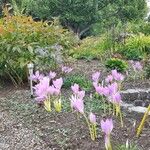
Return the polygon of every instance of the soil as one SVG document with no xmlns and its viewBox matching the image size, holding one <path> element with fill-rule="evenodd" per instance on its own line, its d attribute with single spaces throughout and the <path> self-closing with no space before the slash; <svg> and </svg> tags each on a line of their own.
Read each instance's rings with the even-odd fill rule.
<svg viewBox="0 0 150 150">
<path fill-rule="evenodd" d="M 53 111 L 50 113 L 46 112 L 43 107 L 38 106 L 30 96 L 28 88 L 21 88 L 17 89 L 9 85 L 0 88 L 0 150 L 104 150 L 104 135 L 101 130 L 99 123 L 98 126 L 98 136 L 95 142 L 90 139 L 88 128 L 82 115 L 78 118 L 76 113 L 71 111 L 70 109 L 65 109 L 60 113 L 56 113 Z M 138 114 L 124 110 L 123 112 L 124 120 L 124 126 L 122 129 L 118 118 L 113 117 L 114 127 L 111 136 L 112 145 L 114 150 L 116 150 L 116 145 L 121 144 L 125 144 L 127 139 L 129 139 L 129 142 L 137 145 L 139 150 L 150 150 L 150 119 L 148 118 L 142 133 L 139 138 L 136 137 L 136 133 L 137 127 L 143 116 L 143 114 Z M 88 62 L 84 61 L 79 61 L 72 64 L 72 66 L 76 72 L 80 73 L 84 72 L 87 77 L 90 77 L 93 71 L 102 70 L 103 74 L 106 74 L 107 70 L 104 70 L 104 66 L 97 61 Z M 142 87 L 146 88 L 150 87 L 149 80 L 144 82 L 139 81 L 132 83 L 126 82 L 124 88 L 137 88 Z M 67 104 L 70 95 L 68 90 L 63 89 L 63 94 L 66 99 Z M 102 112 L 96 112 L 98 124 L 104 116 Z M 134 127 L 133 125 L 136 120 L 136 124 Z M 143 84 L 141 86 L 140 82 Z"/>
</svg>

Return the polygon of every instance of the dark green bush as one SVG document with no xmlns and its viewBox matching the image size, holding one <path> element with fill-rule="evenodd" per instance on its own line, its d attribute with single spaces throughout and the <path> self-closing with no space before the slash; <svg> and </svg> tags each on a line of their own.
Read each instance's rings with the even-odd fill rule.
<svg viewBox="0 0 150 150">
<path fill-rule="evenodd" d="M 144 57 L 142 52 L 137 49 L 128 49 L 122 52 L 124 53 L 122 53 L 125 57 L 126 59 L 131 60 L 138 61 L 143 59 L 143 57 Z"/>
<path fill-rule="evenodd" d="M 89 91 L 92 87 L 92 82 L 89 80 L 83 75 L 77 74 L 72 74 L 74 75 L 70 75 L 65 78 L 63 87 L 65 88 L 69 88 L 74 84 L 76 83 L 77 85 L 78 83 L 81 88 L 82 89 L 86 91 Z"/>
<path fill-rule="evenodd" d="M 108 68 L 110 70 L 116 69 L 117 71 L 121 72 L 125 72 L 127 70 L 128 66 L 128 64 L 123 60 L 116 58 L 112 58 L 107 60 L 105 65 L 107 69 Z"/>
</svg>

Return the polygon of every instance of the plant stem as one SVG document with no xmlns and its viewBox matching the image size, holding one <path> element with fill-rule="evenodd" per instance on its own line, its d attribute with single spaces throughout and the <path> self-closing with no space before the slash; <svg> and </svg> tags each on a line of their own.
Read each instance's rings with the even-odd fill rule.
<svg viewBox="0 0 150 150">
<path fill-rule="evenodd" d="M 150 103 L 149 105 L 146 112 L 145 113 L 139 126 L 137 130 L 137 136 L 138 138 L 144 126 L 144 124 L 146 120 L 146 118 L 147 118 L 150 111 Z"/>
<path fill-rule="evenodd" d="M 93 134 L 93 131 L 91 130 L 91 126 L 89 121 L 85 114 L 83 114 L 84 117 L 88 126 L 90 133 L 91 138 L 94 142 L 95 138 Z"/>
</svg>

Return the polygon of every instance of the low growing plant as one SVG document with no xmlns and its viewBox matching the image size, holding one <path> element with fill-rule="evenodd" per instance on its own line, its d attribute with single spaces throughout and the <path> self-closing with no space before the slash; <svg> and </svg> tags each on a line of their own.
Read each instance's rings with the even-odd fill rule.
<svg viewBox="0 0 150 150">
<path fill-rule="evenodd" d="M 128 64 L 123 60 L 116 58 L 110 58 L 112 59 L 108 59 L 106 62 L 105 66 L 110 70 L 116 69 L 117 71 L 121 72 L 125 72 L 127 70 L 128 66 Z"/>
<path fill-rule="evenodd" d="M 85 76 L 78 74 L 74 74 L 67 76 L 64 80 L 64 82 L 63 87 L 66 88 L 70 88 L 71 86 L 71 85 L 75 84 L 75 83 L 80 85 L 81 88 L 87 91 L 89 91 L 92 87 L 92 82 L 88 80 Z"/>
</svg>

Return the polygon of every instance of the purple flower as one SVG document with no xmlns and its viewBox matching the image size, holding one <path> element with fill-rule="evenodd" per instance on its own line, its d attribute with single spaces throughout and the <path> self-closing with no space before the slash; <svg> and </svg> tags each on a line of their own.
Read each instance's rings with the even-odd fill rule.
<svg viewBox="0 0 150 150">
<path fill-rule="evenodd" d="M 118 104 L 120 105 L 121 101 L 121 94 L 118 92 L 112 95 L 112 97 L 113 103 Z"/>
<path fill-rule="evenodd" d="M 105 78 L 106 83 L 112 83 L 113 79 L 113 76 L 112 75 L 108 75 L 106 79 Z"/>
<path fill-rule="evenodd" d="M 55 79 L 57 80 L 53 81 L 53 86 L 54 84 L 55 88 L 60 90 L 63 84 L 63 79 L 62 78 L 58 78 L 60 79 Z"/>
<path fill-rule="evenodd" d="M 112 70 L 112 74 L 113 78 L 117 81 L 123 81 L 124 80 L 124 76 L 120 73 L 117 72 L 117 70 Z"/>
<path fill-rule="evenodd" d="M 51 87 L 50 85 L 47 91 L 47 92 L 49 95 L 53 95 L 55 91 L 55 87 L 52 85 Z"/>
<path fill-rule="evenodd" d="M 41 80 L 40 80 L 39 84 L 38 84 L 34 87 L 35 91 L 35 95 L 37 96 L 36 100 L 38 101 L 42 101 L 46 99 L 48 92 L 50 79 L 47 77 L 45 77 Z"/>
<path fill-rule="evenodd" d="M 96 90 L 97 85 L 98 87 L 98 82 L 93 82 L 93 85 Z"/>
<path fill-rule="evenodd" d="M 52 79 L 56 77 L 56 73 L 55 72 L 51 72 L 50 70 L 49 75 L 50 79 Z"/>
<path fill-rule="evenodd" d="M 62 72 L 66 73 L 70 73 L 73 69 L 71 67 L 63 66 L 62 67 Z"/>
<path fill-rule="evenodd" d="M 96 116 L 91 112 L 89 115 L 89 119 L 92 124 L 96 124 Z"/>
<path fill-rule="evenodd" d="M 92 80 L 97 83 L 99 82 L 100 74 L 100 72 L 96 72 L 92 74 Z"/>
<path fill-rule="evenodd" d="M 43 75 L 38 72 L 40 71 L 36 71 L 35 74 L 32 75 L 31 78 L 33 81 L 37 82 L 42 79 L 43 79 L 44 76 Z"/>
<path fill-rule="evenodd" d="M 112 70 L 111 73 L 114 78 L 118 73 L 116 69 L 114 70 Z"/>
<path fill-rule="evenodd" d="M 100 86 L 96 86 L 95 89 L 98 94 L 103 95 L 103 92 L 104 88 L 103 87 L 99 85 Z"/>
<path fill-rule="evenodd" d="M 104 87 L 103 90 L 103 95 L 107 97 L 109 96 L 109 88 L 108 87 Z"/>
<path fill-rule="evenodd" d="M 113 128 L 113 124 L 112 119 L 107 119 L 104 121 L 105 120 L 101 120 L 100 124 L 101 124 L 102 131 L 107 135 L 111 135 L 109 134 L 111 133 Z"/>
<path fill-rule="evenodd" d="M 108 86 L 109 94 L 110 96 L 114 94 L 118 91 L 118 84 L 115 82 L 109 85 Z"/>
<path fill-rule="evenodd" d="M 73 84 L 75 85 L 71 86 L 71 88 L 74 94 L 77 94 L 79 91 L 79 85 L 77 84 Z"/>
<path fill-rule="evenodd" d="M 102 130 L 105 134 L 105 145 L 106 149 L 109 149 L 111 147 L 110 140 L 110 133 L 111 133 L 113 128 L 113 124 L 112 119 L 106 119 L 106 121 L 103 121 L 103 120 L 100 122 Z"/>
<path fill-rule="evenodd" d="M 113 78 L 117 81 L 123 81 L 124 80 L 124 76 L 120 73 L 119 73 Z"/>
<path fill-rule="evenodd" d="M 136 71 L 141 71 L 143 67 L 142 66 L 140 62 L 135 62 L 135 64 L 133 64 L 133 67 L 135 71 L 138 70 Z"/>
<path fill-rule="evenodd" d="M 83 99 L 85 95 L 85 91 L 78 91 L 78 93 L 76 94 L 79 99 Z"/>
<path fill-rule="evenodd" d="M 78 98 L 72 95 L 71 100 L 71 107 L 75 109 L 77 111 L 83 114 L 84 112 L 84 103 L 82 99 L 78 99 Z"/>
</svg>

